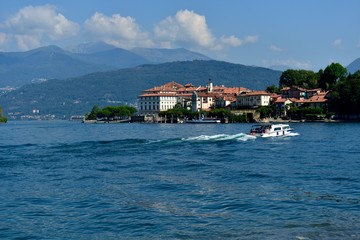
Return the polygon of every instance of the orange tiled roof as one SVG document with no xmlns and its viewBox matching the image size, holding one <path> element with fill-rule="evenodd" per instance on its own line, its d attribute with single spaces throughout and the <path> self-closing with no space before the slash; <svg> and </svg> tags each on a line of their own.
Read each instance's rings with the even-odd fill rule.
<svg viewBox="0 0 360 240">
<path fill-rule="evenodd" d="M 309 99 L 307 100 L 310 102 L 316 102 L 321 103 L 329 101 L 325 98 L 326 94 L 322 95 L 315 95 L 313 96 Z"/>
<path fill-rule="evenodd" d="M 279 97 L 280 98 L 278 98 L 273 102 L 276 103 L 286 103 L 284 102 L 289 101 L 294 102 L 298 100 L 294 98 L 291 99 Z"/>
<path fill-rule="evenodd" d="M 264 91 L 254 91 L 250 92 L 247 92 L 239 95 L 242 96 L 254 96 L 263 95 L 267 95 L 271 96 L 270 95 L 268 92 Z"/>
</svg>

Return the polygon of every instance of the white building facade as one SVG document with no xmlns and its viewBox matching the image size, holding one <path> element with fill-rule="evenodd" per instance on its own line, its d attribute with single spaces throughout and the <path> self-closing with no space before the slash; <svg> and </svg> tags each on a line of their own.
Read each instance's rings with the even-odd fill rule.
<svg viewBox="0 0 360 240">
<path fill-rule="evenodd" d="M 237 106 L 240 107 L 255 107 L 268 106 L 270 105 L 270 101 L 271 99 L 270 94 L 264 91 L 260 91 L 258 92 L 251 92 L 243 94 L 239 94 L 236 98 L 237 98 Z"/>
<path fill-rule="evenodd" d="M 160 113 L 162 111 L 166 111 L 173 108 L 178 102 L 178 97 L 174 94 L 145 94 L 138 97 L 138 110 L 140 115 L 156 115 Z"/>
</svg>

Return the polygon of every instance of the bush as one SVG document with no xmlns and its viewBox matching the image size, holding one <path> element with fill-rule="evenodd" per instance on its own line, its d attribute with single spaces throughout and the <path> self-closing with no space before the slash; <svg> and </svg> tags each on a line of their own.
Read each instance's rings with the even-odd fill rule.
<svg viewBox="0 0 360 240">
<path fill-rule="evenodd" d="M 6 123 L 7 122 L 7 118 L 5 117 L 0 117 L 0 123 Z"/>
</svg>

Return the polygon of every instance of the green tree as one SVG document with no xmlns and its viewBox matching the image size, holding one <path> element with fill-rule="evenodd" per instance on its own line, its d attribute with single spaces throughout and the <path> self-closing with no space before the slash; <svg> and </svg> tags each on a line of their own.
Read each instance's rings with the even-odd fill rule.
<svg viewBox="0 0 360 240">
<path fill-rule="evenodd" d="M 280 77 L 279 86 L 282 87 L 287 87 L 296 86 L 303 87 L 308 89 L 317 87 L 319 76 L 318 74 L 312 71 L 308 70 L 294 70 L 290 69 L 285 71 L 284 71 Z"/>
<path fill-rule="evenodd" d="M 212 110 L 208 113 L 208 116 L 213 117 L 222 118 L 220 119 L 228 118 L 231 114 L 230 110 L 222 108 L 216 108 Z"/>
<path fill-rule="evenodd" d="M 330 106 L 331 110 L 333 110 L 339 113 L 348 114 L 360 114 L 360 71 L 358 71 L 353 74 L 348 76 L 346 79 L 341 81 L 336 84 L 335 90 L 331 93 Z"/>
<path fill-rule="evenodd" d="M 335 87 L 336 83 L 345 80 L 348 75 L 346 68 L 344 68 L 341 64 L 337 63 L 333 63 L 329 65 L 328 65 L 322 73 L 319 80 L 319 87 L 326 90 L 333 90 Z"/>
<path fill-rule="evenodd" d="M 165 117 L 163 116 L 167 115 L 165 116 L 182 117 L 188 117 L 192 116 L 192 115 L 191 111 L 187 109 L 182 107 L 181 104 L 176 104 L 173 108 L 166 111 L 163 111 L 159 113 L 159 116 Z"/>
<path fill-rule="evenodd" d="M 271 116 L 275 111 L 275 105 L 271 106 L 263 106 L 257 109 L 256 111 L 260 113 L 260 118 L 266 118 Z"/>
<path fill-rule="evenodd" d="M 6 123 L 7 122 L 7 118 L 5 116 L 4 118 L 3 111 L 2 107 L 0 107 L 0 123 Z"/>
<path fill-rule="evenodd" d="M 276 85 L 270 85 L 272 86 L 268 86 L 266 89 L 267 92 L 272 93 L 281 94 L 281 90 L 280 88 L 275 86 Z"/>
<path fill-rule="evenodd" d="M 107 106 L 102 109 L 101 110 L 98 106 L 94 106 L 91 112 L 86 118 L 88 120 L 94 120 L 98 118 L 104 118 L 108 119 L 115 118 L 122 118 L 131 116 L 137 112 L 136 108 L 129 106 Z"/>
<path fill-rule="evenodd" d="M 96 120 L 97 116 L 101 110 L 96 104 L 95 107 L 94 105 L 90 113 L 91 114 L 86 115 L 86 119 L 89 120 Z"/>
</svg>

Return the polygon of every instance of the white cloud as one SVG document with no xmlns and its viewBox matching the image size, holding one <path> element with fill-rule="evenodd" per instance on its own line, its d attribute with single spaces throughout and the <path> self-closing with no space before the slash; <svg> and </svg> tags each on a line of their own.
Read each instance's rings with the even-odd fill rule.
<svg viewBox="0 0 360 240">
<path fill-rule="evenodd" d="M 253 43 L 258 40 L 258 36 L 248 36 L 243 39 L 240 39 L 233 35 L 229 36 L 223 36 L 219 38 L 215 37 L 207 25 L 205 16 L 200 15 L 192 11 L 186 10 L 182 10 L 177 12 L 175 16 L 170 16 L 165 19 L 156 25 L 154 29 L 154 33 L 156 38 L 162 47 L 174 47 L 183 46 L 196 49 L 217 50 L 221 50 L 227 47 L 237 47 L 249 43 Z"/>
<path fill-rule="evenodd" d="M 233 36 L 227 37 L 223 36 L 221 37 L 221 41 L 227 45 L 229 45 L 233 47 L 235 47 L 250 43 L 254 43 L 258 40 L 258 36 L 247 36 L 243 39 L 240 39 L 232 35 Z"/>
<path fill-rule="evenodd" d="M 271 44 L 269 48 L 271 51 L 278 52 L 282 52 L 285 50 L 273 44 L 272 45 Z"/>
<path fill-rule="evenodd" d="M 312 68 L 311 63 L 310 61 L 299 61 L 292 59 L 286 59 L 284 60 L 276 60 L 264 61 L 265 65 L 268 67 L 279 66 L 283 66 L 287 67 L 291 69 L 310 69 Z"/>
<path fill-rule="evenodd" d="M 6 33 L 0 32 L 0 51 L 4 51 L 5 47 L 5 46 L 8 41 L 9 40 L 7 35 Z"/>
<path fill-rule="evenodd" d="M 205 16 L 198 15 L 192 11 L 186 10 L 178 11 L 175 17 L 168 17 L 155 26 L 155 30 L 154 31 L 157 38 L 161 41 L 165 42 L 169 46 L 169 42 L 174 43 L 178 43 L 195 44 L 203 48 L 210 48 L 215 46 L 215 39 L 212 34 L 210 30 L 207 26 Z"/>
<path fill-rule="evenodd" d="M 341 39 L 339 39 L 335 40 L 332 44 L 332 46 L 336 48 L 341 49 L 343 48 L 342 41 Z"/>
<path fill-rule="evenodd" d="M 34 48 L 41 46 L 41 43 L 39 37 L 35 36 L 27 35 L 16 35 L 14 36 L 17 41 L 18 47 L 21 49 L 26 50 Z"/>
<path fill-rule="evenodd" d="M 79 28 L 78 24 L 74 23 L 65 18 L 65 16 L 60 13 L 58 13 L 55 7 L 51 5 L 44 5 L 42 6 L 28 6 L 21 9 L 14 15 L 9 18 L 3 25 L 6 30 L 17 39 L 19 47 L 25 50 L 40 44 L 43 39 L 57 40 L 66 37 L 73 36 L 77 33 Z"/>
<path fill-rule="evenodd" d="M 100 13 L 95 13 L 91 18 L 85 21 L 84 26 L 85 31 L 90 35 L 97 40 L 101 40 L 113 45 L 124 48 L 141 47 L 150 47 L 154 45 L 152 41 L 146 32 L 142 32 L 135 19 L 131 17 L 123 17 L 119 14 L 115 14 L 110 17 L 104 15 Z"/>
<path fill-rule="evenodd" d="M 0 46 L 5 44 L 7 40 L 7 35 L 5 33 L 1 32 L 0 33 Z"/>
</svg>

